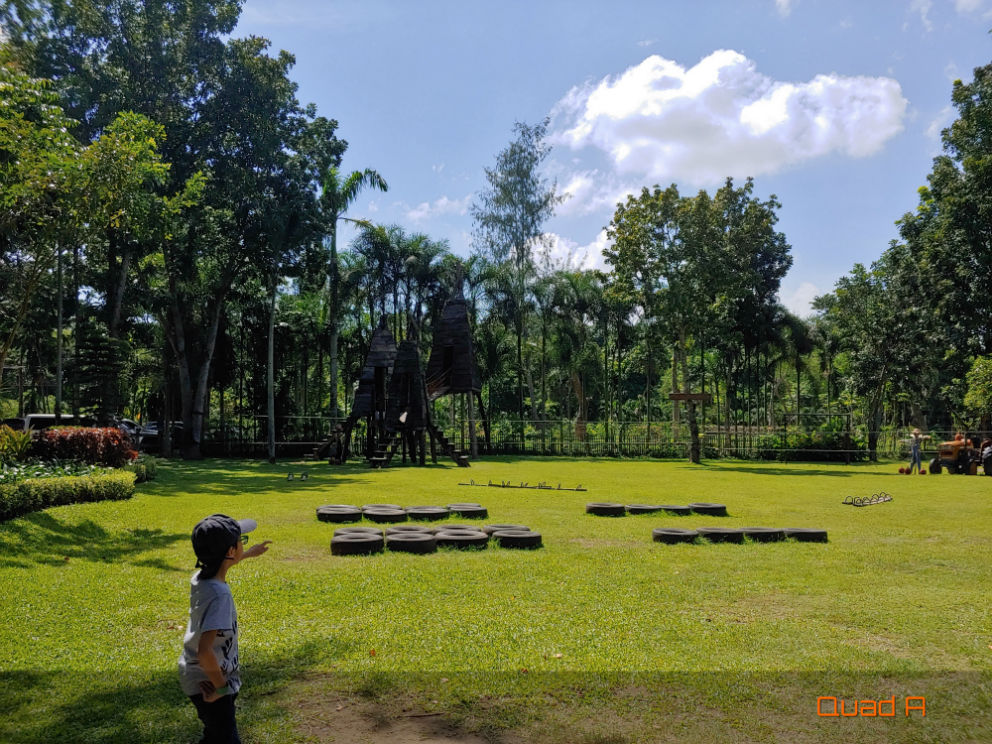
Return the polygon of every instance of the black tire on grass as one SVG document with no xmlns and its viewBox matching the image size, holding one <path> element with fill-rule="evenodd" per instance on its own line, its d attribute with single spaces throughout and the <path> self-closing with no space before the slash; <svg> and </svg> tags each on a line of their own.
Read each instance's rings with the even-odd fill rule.
<svg viewBox="0 0 992 744">
<path fill-rule="evenodd" d="M 377 535 L 358 533 L 351 533 L 342 535 L 335 535 L 331 541 L 331 553 L 338 556 L 353 555 L 369 555 L 383 552 L 385 542 L 382 535 Z"/>
<path fill-rule="evenodd" d="M 784 531 L 786 537 L 792 538 L 802 542 L 828 542 L 828 538 L 827 531 L 823 529 L 805 528 L 786 528 Z"/>
<path fill-rule="evenodd" d="M 526 549 L 536 549 L 542 547 L 542 537 L 540 533 L 530 531 L 518 530 L 503 530 L 492 533 L 491 537 L 496 540 L 497 544 L 503 548 Z"/>
<path fill-rule="evenodd" d="M 659 505 L 630 504 L 626 506 L 627 512 L 632 515 L 656 513 L 663 508 Z"/>
<path fill-rule="evenodd" d="M 688 505 L 661 505 L 661 510 L 671 514 L 682 516 L 688 516 L 692 514 L 692 508 Z"/>
<path fill-rule="evenodd" d="M 698 535 L 696 530 L 673 528 L 656 528 L 652 530 L 653 540 L 659 542 L 667 544 L 688 543 L 693 543 Z"/>
<path fill-rule="evenodd" d="M 728 516 L 727 507 L 723 504 L 703 502 L 690 503 L 689 506 L 694 513 L 698 514 L 714 516 Z"/>
<path fill-rule="evenodd" d="M 336 536 L 344 534 L 368 534 L 381 536 L 383 532 L 381 528 L 367 527 L 344 527 L 335 529 L 333 535 Z"/>
<path fill-rule="evenodd" d="M 405 510 L 410 520 L 419 521 L 438 521 L 447 518 L 450 514 L 449 510 L 443 507 L 437 507 L 425 506 L 423 507 L 412 507 Z"/>
<path fill-rule="evenodd" d="M 420 554 L 434 553 L 437 549 L 437 543 L 435 535 L 431 533 L 410 531 L 405 533 L 396 533 L 386 537 L 386 546 L 390 551 Z"/>
<path fill-rule="evenodd" d="M 452 505 L 448 507 L 451 514 L 456 514 L 460 517 L 470 519 L 483 519 L 488 518 L 488 511 L 485 507 L 479 506 L 457 505 Z"/>
<path fill-rule="evenodd" d="M 607 516 L 616 517 L 625 516 L 627 512 L 624 504 L 609 502 L 593 502 L 586 504 L 586 513 L 598 516 Z"/>
<path fill-rule="evenodd" d="M 449 547 L 459 549 L 485 549 L 488 545 L 490 538 L 486 533 L 479 531 L 458 531 L 440 530 L 435 535 L 438 547 Z"/>
<path fill-rule="evenodd" d="M 764 543 L 781 541 L 785 540 L 785 531 L 779 528 L 757 527 L 742 527 L 741 529 L 748 538 L 756 542 L 760 542 Z"/>
<path fill-rule="evenodd" d="M 319 507 L 316 512 L 318 520 L 325 522 L 336 523 L 347 523 L 360 521 L 363 513 L 358 509 L 354 507 L 327 507 Z"/>
<path fill-rule="evenodd" d="M 377 523 L 396 523 L 408 521 L 408 516 L 406 511 L 398 509 L 377 509 L 375 510 L 365 510 L 362 515 L 370 521 Z"/>
<path fill-rule="evenodd" d="M 368 504 L 361 507 L 362 511 L 369 510 L 395 510 L 402 509 L 401 505 L 389 504 Z"/>
<path fill-rule="evenodd" d="M 480 508 L 483 506 L 479 503 L 465 502 L 460 502 L 458 503 L 447 504 L 446 507 L 450 510 L 454 510 L 459 507 L 471 507 Z"/>
<path fill-rule="evenodd" d="M 474 525 L 452 524 L 442 524 L 434 528 L 436 532 L 445 531 L 461 531 L 484 532 L 482 527 Z"/>
<path fill-rule="evenodd" d="M 398 524 L 393 526 L 387 527 L 385 531 L 387 536 L 394 534 L 402 534 L 414 532 L 428 534 L 433 534 L 433 529 L 424 525 L 406 524 Z"/>
<path fill-rule="evenodd" d="M 714 543 L 729 543 L 742 544 L 744 541 L 744 532 L 738 528 L 702 527 L 697 529 L 698 534 L 702 537 Z"/>
<path fill-rule="evenodd" d="M 483 531 L 490 535 L 499 531 L 524 531 L 529 532 L 530 528 L 526 526 L 517 524 L 491 524 L 482 526 Z"/>
</svg>

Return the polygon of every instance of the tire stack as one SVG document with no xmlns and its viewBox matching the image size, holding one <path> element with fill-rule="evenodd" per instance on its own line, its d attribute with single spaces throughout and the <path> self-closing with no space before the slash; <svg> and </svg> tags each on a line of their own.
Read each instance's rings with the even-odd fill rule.
<svg viewBox="0 0 992 744">
<path fill-rule="evenodd" d="M 695 543 L 698 537 L 710 543 L 726 543 L 743 544 L 746 538 L 751 541 L 763 543 L 783 541 L 790 538 L 800 542 L 828 542 L 827 531 L 822 529 L 796 528 L 745 527 L 737 528 L 713 527 L 702 527 L 695 529 L 665 528 L 655 528 L 652 532 L 653 540 L 665 544 Z"/>
<path fill-rule="evenodd" d="M 331 541 L 331 555 L 370 555 L 389 551 L 419 554 L 436 553 L 439 547 L 460 550 L 485 550 L 492 541 L 499 547 L 513 549 L 534 549 L 542 547 L 542 536 L 523 525 L 507 524 L 494 524 L 481 527 L 458 524 L 431 526 L 424 524 L 397 524 L 386 521 L 387 527 L 345 527 L 336 529 Z M 400 511 L 410 519 L 422 521 L 438 521 L 453 513 L 471 517 L 485 508 L 478 505 L 462 505 L 464 511 L 441 509 L 437 507 L 412 507 L 406 510 L 399 510 L 390 505 L 368 505 L 366 511 L 358 510 L 367 516 L 371 510 L 372 520 L 391 520 L 398 516 L 390 512 Z M 339 517 L 335 510 L 344 508 L 339 505 L 318 508 L 318 517 L 324 521 L 334 521 Z"/>
<path fill-rule="evenodd" d="M 621 517 L 628 514 L 637 515 L 661 512 L 682 516 L 687 516 L 694 513 L 715 516 L 728 516 L 726 505 L 722 504 L 699 502 L 686 505 L 661 505 L 635 504 L 625 505 L 614 502 L 593 502 L 586 504 L 586 513 L 597 516 Z"/>
</svg>

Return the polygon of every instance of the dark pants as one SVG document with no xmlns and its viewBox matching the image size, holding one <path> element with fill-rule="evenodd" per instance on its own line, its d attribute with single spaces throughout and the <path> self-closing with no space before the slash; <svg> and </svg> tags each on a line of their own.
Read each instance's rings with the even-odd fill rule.
<svg viewBox="0 0 992 744">
<path fill-rule="evenodd" d="M 199 744 L 241 744 L 237 729 L 235 717 L 235 701 L 237 694 L 227 695 L 211 703 L 204 702 L 202 694 L 189 696 L 204 727 L 204 731 Z"/>
</svg>

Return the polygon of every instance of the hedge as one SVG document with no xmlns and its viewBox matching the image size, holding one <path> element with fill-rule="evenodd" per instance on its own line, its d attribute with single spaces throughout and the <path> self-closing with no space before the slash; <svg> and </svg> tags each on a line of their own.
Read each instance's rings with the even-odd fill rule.
<svg viewBox="0 0 992 744">
<path fill-rule="evenodd" d="M 132 447 L 130 440 L 121 430 L 113 428 L 66 427 L 47 429 L 37 433 L 34 440 L 31 454 L 44 460 L 70 460 L 119 468 L 138 457 L 138 453 Z"/>
<path fill-rule="evenodd" d="M 71 477 L 31 479 L 9 484 L 0 484 L 0 522 L 31 512 L 60 505 L 108 500 L 122 500 L 131 498 L 135 492 L 135 473 L 118 471 L 110 473 Z"/>
<path fill-rule="evenodd" d="M 123 469 L 128 472 L 133 472 L 136 477 L 136 483 L 140 484 L 154 479 L 157 474 L 157 462 L 155 458 L 140 456 L 139 458 L 125 465 Z"/>
</svg>

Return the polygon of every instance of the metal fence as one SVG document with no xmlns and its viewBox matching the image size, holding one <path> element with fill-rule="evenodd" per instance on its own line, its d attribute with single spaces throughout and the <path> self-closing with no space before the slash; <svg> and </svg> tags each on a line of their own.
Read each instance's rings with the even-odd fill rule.
<svg viewBox="0 0 992 744">
<path fill-rule="evenodd" d="M 631 457 L 688 458 L 690 441 L 688 425 L 674 427 L 671 422 L 619 421 L 592 421 L 578 424 L 573 420 L 524 421 L 504 419 L 491 423 L 490 454 L 577 457 Z M 829 461 L 852 462 L 870 458 L 868 429 L 848 422 L 829 431 L 811 427 L 784 426 L 778 427 L 737 425 L 719 427 L 709 424 L 699 430 L 703 458 L 730 457 L 761 460 Z M 206 454 L 216 456 L 261 457 L 267 456 L 267 417 L 261 416 L 212 421 L 205 429 L 202 448 Z M 314 451 L 344 419 L 339 417 L 297 416 L 276 419 L 277 457 L 300 456 Z M 881 458 L 909 459 L 909 427 L 891 427 L 877 432 L 876 455 Z M 467 450 L 470 443 L 467 423 L 437 424 L 454 446 Z M 931 430 L 923 448 L 925 462 L 934 456 L 939 442 L 952 439 L 955 431 Z M 362 455 L 365 439 L 365 421 L 359 421 L 352 432 L 351 451 L 355 457 Z M 964 431 L 965 436 L 977 444 L 992 436 L 989 432 Z M 480 454 L 485 451 L 485 435 L 482 423 L 477 423 L 476 432 Z"/>
</svg>

